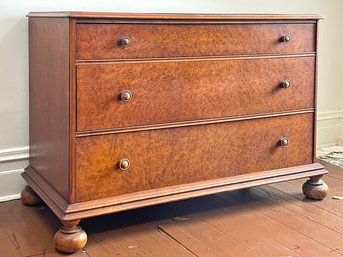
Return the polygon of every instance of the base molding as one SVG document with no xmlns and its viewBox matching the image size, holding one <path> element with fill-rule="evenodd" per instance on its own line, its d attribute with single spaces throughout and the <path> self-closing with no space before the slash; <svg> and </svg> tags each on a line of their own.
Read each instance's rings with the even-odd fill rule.
<svg viewBox="0 0 343 257">
<path fill-rule="evenodd" d="M 279 182 L 309 177 L 320 176 L 328 173 L 321 164 L 316 163 L 312 164 L 298 166 L 256 173 L 240 175 L 233 177 L 226 178 L 169 187 L 111 197 L 77 203 L 69 204 L 31 167 L 27 167 L 22 176 L 32 188 L 43 200 L 50 208 L 60 220 L 75 220 L 128 210 L 143 207 L 201 196 L 228 191 Z"/>
</svg>

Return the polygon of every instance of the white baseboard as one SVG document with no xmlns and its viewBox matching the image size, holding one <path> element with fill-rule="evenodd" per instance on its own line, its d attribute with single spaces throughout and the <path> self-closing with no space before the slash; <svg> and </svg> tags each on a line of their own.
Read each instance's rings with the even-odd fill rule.
<svg viewBox="0 0 343 257">
<path fill-rule="evenodd" d="M 0 202 L 4 202 L 14 200 L 20 199 L 21 194 L 15 194 L 11 195 L 7 195 L 0 197 Z"/>
<path fill-rule="evenodd" d="M 0 149 L 0 162 L 13 161 L 15 161 L 29 158 L 29 146 L 23 146 L 25 147 L 20 147 L 5 149 Z"/>
<path fill-rule="evenodd" d="M 338 110 L 334 111 L 330 111 L 318 112 L 317 119 L 318 122 L 329 120 L 338 120 L 343 117 L 342 116 L 343 114 Z"/>
<path fill-rule="evenodd" d="M 2 171 L 0 173 L 0 202 L 16 199 L 20 198 L 20 193 L 26 184 L 24 180 L 22 179 L 21 174 L 24 170 L 25 169 L 16 169 L 18 170 Z"/>
<path fill-rule="evenodd" d="M 336 111 L 319 112 L 317 118 L 317 147 L 325 147 L 338 144 L 342 144 L 343 134 L 343 113 L 338 110 Z"/>
<path fill-rule="evenodd" d="M 0 202 L 16 199 L 20 198 L 20 194 L 22 190 L 26 184 L 24 180 L 22 179 L 21 174 L 24 170 L 24 168 L 28 165 L 29 151 L 29 146 L 24 146 L 22 147 L 18 147 L 6 149 L 0 149 Z"/>
<path fill-rule="evenodd" d="M 0 201 L 6 201 L 20 198 L 20 193 L 26 184 L 20 175 L 28 164 L 29 152 L 29 146 L 22 146 L 24 147 L 19 147 L 7 149 L 0 149 Z M 343 112 L 337 111 L 328 111 L 326 112 L 319 112 L 317 118 L 318 122 L 317 129 L 317 147 L 324 147 L 343 143 Z"/>
</svg>

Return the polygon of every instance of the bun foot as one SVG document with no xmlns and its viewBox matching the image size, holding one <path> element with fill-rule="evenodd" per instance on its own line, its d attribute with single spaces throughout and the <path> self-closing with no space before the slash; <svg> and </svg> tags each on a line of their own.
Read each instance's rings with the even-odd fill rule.
<svg viewBox="0 0 343 257">
<path fill-rule="evenodd" d="M 57 231 L 54 237 L 55 247 L 58 250 L 65 253 L 73 253 L 77 252 L 83 248 L 86 245 L 87 241 L 87 235 L 85 231 L 79 226 L 76 225 L 81 221 L 79 220 L 75 220 L 77 221 L 61 221 L 64 226 Z"/>
<path fill-rule="evenodd" d="M 31 187 L 27 185 L 21 193 L 21 201 L 24 205 L 31 206 L 35 206 L 42 205 L 43 203 L 42 199 L 37 195 Z"/>
<path fill-rule="evenodd" d="M 325 198 L 328 194 L 329 192 L 329 188 L 326 184 L 321 178 L 323 176 L 315 176 L 317 177 L 312 177 L 309 179 L 304 183 L 302 188 L 303 192 L 307 198 L 315 200 L 321 200 Z"/>
</svg>

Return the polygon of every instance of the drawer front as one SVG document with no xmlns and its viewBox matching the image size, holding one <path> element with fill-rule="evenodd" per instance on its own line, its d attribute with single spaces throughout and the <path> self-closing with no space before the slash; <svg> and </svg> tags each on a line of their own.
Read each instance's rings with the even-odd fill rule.
<svg viewBox="0 0 343 257">
<path fill-rule="evenodd" d="M 301 58 L 284 58 L 194 61 L 168 62 L 134 62 L 92 65 L 82 65 L 77 67 L 77 131 L 86 131 L 153 124 L 212 118 L 228 116 L 310 108 L 314 106 L 314 73 L 315 61 L 314 57 L 305 57 Z M 132 97 L 130 101 L 126 102 L 121 99 L 121 93 L 129 89 Z M 289 88 L 283 88 L 280 83 L 284 80 L 288 80 L 292 83 Z"/>
<path fill-rule="evenodd" d="M 306 114 L 250 120 L 168 129 L 78 138 L 76 144 L 76 198 L 78 202 L 142 191 L 189 183 L 263 171 L 312 163 L 313 149 L 313 113 Z M 126 158 L 130 161 L 130 167 L 123 172 L 119 167 L 120 160 Z M 290 141 L 287 147 L 280 146 L 279 139 L 286 136 Z"/>
<path fill-rule="evenodd" d="M 146 24 L 77 24 L 77 60 L 104 59 L 141 58 L 155 58 L 203 56 L 253 55 L 258 54 L 293 53 L 315 52 L 315 24 L 234 24 L 190 25 L 184 24 L 180 25 Z M 289 34 L 290 40 L 288 43 L 282 42 L 282 37 Z"/>
</svg>

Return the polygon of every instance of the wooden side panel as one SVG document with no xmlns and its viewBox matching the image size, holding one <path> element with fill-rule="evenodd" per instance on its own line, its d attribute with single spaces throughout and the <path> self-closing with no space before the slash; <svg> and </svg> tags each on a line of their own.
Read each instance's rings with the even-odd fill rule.
<svg viewBox="0 0 343 257">
<path fill-rule="evenodd" d="M 30 95 L 30 166 L 54 188 L 64 199 L 68 199 L 69 189 L 69 84 L 69 20 L 66 18 L 29 18 L 29 77 L 30 87 L 29 91 Z"/>
<path fill-rule="evenodd" d="M 318 107 L 317 101 L 318 103 L 318 59 L 319 53 L 318 55 L 319 45 L 319 21 L 317 21 L 316 26 L 316 36 L 315 40 L 316 46 L 316 52 L 317 52 L 315 60 L 315 69 L 314 73 L 315 77 L 314 92 L 314 105 L 315 109 L 314 118 L 314 126 L 313 130 L 314 136 L 314 144 L 313 158 L 313 162 L 316 162 L 316 158 L 317 158 L 316 154 L 317 138 L 317 127 L 318 109 L 317 105 Z"/>
<path fill-rule="evenodd" d="M 313 113 L 292 116 L 232 122 L 172 129 L 167 129 L 111 135 L 78 138 L 76 145 L 76 198 L 77 202 L 154 189 L 183 184 L 270 170 L 312 163 L 313 139 Z M 123 157 L 129 159 L 131 165 L 127 171 L 120 171 L 118 164 Z M 283 149 L 278 142 L 281 137 L 288 137 L 289 145 Z"/>
<path fill-rule="evenodd" d="M 98 59 L 144 58 L 163 57 L 214 56 L 269 54 L 315 52 L 315 24 L 265 24 L 195 25 L 186 24 L 178 25 L 126 24 L 79 24 L 77 27 L 77 59 L 81 60 Z M 125 47 L 121 46 L 120 41 L 123 37 L 129 37 L 132 43 Z M 280 40 L 283 35 L 290 35 L 291 39 L 290 43 L 284 43 Z"/>
<path fill-rule="evenodd" d="M 297 58 L 281 58 L 257 59 L 192 61 L 172 62 L 132 62 L 78 66 L 77 71 L 77 131 L 85 131 L 107 129 L 140 125 L 205 119 L 248 114 L 255 114 L 313 108 L 313 101 L 314 73 L 315 61 L 314 57 L 301 57 Z M 120 95 L 123 90 L 130 90 L 133 96 L 131 101 L 126 103 L 120 99 Z M 284 80 L 291 80 L 291 86 L 285 90 L 279 84 Z"/>
</svg>

